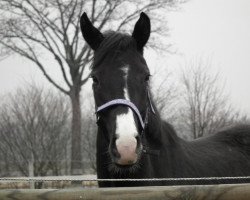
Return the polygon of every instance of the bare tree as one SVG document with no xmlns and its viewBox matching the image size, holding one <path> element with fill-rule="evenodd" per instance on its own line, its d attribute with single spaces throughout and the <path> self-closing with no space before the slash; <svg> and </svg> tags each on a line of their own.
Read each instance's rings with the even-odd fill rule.
<svg viewBox="0 0 250 200">
<path fill-rule="evenodd" d="M 49 82 L 62 92 L 70 97 L 72 108 L 72 123 L 71 166 L 72 174 L 79 174 L 82 172 L 81 157 L 81 128 L 80 95 L 81 87 L 87 82 L 89 75 L 85 73 L 87 67 L 92 55 L 90 48 L 83 42 L 79 28 L 79 19 L 83 11 L 87 11 L 90 17 L 91 22 L 100 30 L 107 29 L 107 23 L 115 30 L 121 30 L 128 29 L 129 25 L 138 17 L 139 13 L 143 11 L 149 14 L 153 21 L 154 26 L 152 32 L 159 35 L 165 33 L 166 23 L 161 23 L 165 19 L 162 14 L 169 8 L 174 8 L 183 1 L 173 0 L 141 0 L 137 1 L 125 0 L 103 0 L 99 1 L 95 0 L 31 0 L 0 0 L 0 23 L 1 27 L 0 34 L 1 54 L 2 58 L 14 53 L 22 56 L 33 62 L 42 72 Z M 48 72 L 46 65 L 48 58 L 54 61 L 50 66 L 58 66 L 65 84 L 59 84 Z M 157 46 L 156 40 L 152 41 L 151 46 Z"/>
<path fill-rule="evenodd" d="M 173 81 L 173 75 L 169 70 L 168 72 L 165 68 L 163 69 L 158 68 L 159 70 L 152 75 L 152 88 L 153 98 L 155 105 L 163 118 L 168 121 L 172 123 L 176 120 L 177 105 L 178 101 L 177 102 L 178 94 L 178 89 L 174 79 Z"/>
<path fill-rule="evenodd" d="M 211 59 L 205 60 L 200 58 L 191 62 L 186 66 L 182 73 L 181 80 L 183 87 L 182 93 L 182 98 L 180 112 L 181 123 L 183 123 L 185 131 L 189 130 L 193 137 L 194 138 L 202 137 L 202 136 L 214 133 L 219 129 L 237 122 L 244 121 L 244 116 L 241 116 L 238 112 L 233 109 L 228 100 L 228 95 L 225 94 L 224 87 L 221 82 L 219 73 L 211 73 L 212 64 Z"/>
<path fill-rule="evenodd" d="M 86 162 L 87 166 L 84 168 L 90 171 L 88 172 L 96 174 L 96 169 L 97 171 L 96 164 L 96 140 L 97 128 L 94 117 L 96 117 L 92 114 L 91 116 L 90 112 L 88 112 L 89 114 L 87 117 L 86 114 L 83 118 L 83 123 L 84 127 L 83 134 L 84 138 L 83 143 L 83 159 L 85 164 Z"/>
<path fill-rule="evenodd" d="M 88 91 L 87 93 L 86 91 L 86 96 L 92 97 L 90 98 L 85 98 L 82 103 L 84 109 L 82 112 L 82 118 L 83 128 L 82 133 L 83 137 L 82 144 L 83 161 L 85 165 L 84 169 L 85 169 L 87 173 L 96 174 L 96 142 L 97 132 L 96 119 L 93 95 L 92 96 L 92 91 Z"/>
<path fill-rule="evenodd" d="M 30 88 L 20 89 L 13 95 L 10 95 L 7 102 L 0 106 L 0 150 L 1 160 L 4 160 L 3 166 L 6 174 L 6 171 L 11 170 L 7 175 L 21 175 L 28 176 L 32 174 L 35 176 L 56 175 L 67 173 L 67 160 L 69 156 L 69 149 L 66 147 L 69 146 L 70 137 L 68 125 L 68 120 L 69 110 L 64 98 L 54 94 L 51 91 L 47 92 L 33 86 L 28 87 Z M 17 170 L 17 174 L 12 173 Z"/>
</svg>

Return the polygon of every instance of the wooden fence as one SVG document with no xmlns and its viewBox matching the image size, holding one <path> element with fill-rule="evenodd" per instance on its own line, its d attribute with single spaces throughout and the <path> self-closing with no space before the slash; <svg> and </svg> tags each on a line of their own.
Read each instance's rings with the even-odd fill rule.
<svg viewBox="0 0 250 200">
<path fill-rule="evenodd" d="M 130 200 L 132 199 L 141 200 L 194 200 L 250 200 L 250 184 L 224 184 L 222 185 L 218 185 L 178 186 L 141 187 L 121 188 L 92 188 L 64 189 L 20 189 L 0 190 L 0 199 L 3 200 L 79 200 Z"/>
</svg>

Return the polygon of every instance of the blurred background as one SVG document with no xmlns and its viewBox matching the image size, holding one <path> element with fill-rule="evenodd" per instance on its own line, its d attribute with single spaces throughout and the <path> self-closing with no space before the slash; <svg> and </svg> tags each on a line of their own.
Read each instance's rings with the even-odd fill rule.
<svg viewBox="0 0 250 200">
<path fill-rule="evenodd" d="M 216 133 L 220 129 L 242 123 L 249 123 L 250 105 L 250 76 L 250 1 L 246 0 L 142 0 L 135 1 L 127 0 L 74 0 L 1 0 L 0 5 L 0 146 L 0 177 L 35 176 L 54 176 L 96 174 L 95 155 L 95 148 L 96 128 L 94 110 L 94 104 L 91 87 L 92 81 L 89 77 L 91 61 L 93 53 L 83 39 L 79 28 L 79 19 L 82 13 L 86 12 L 96 27 L 103 32 L 111 29 L 123 32 L 131 33 L 135 23 L 142 11 L 146 13 L 151 19 L 152 33 L 144 54 L 152 75 L 151 80 L 151 87 L 153 94 L 153 98 L 163 118 L 173 124 L 179 136 L 185 139 L 190 140 Z M 36 188 L 46 187 L 43 182 L 35 184 Z"/>
</svg>

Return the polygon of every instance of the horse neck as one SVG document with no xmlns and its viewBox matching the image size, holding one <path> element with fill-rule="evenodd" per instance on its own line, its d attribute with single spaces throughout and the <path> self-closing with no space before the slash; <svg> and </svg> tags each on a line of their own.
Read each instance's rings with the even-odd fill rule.
<svg viewBox="0 0 250 200">
<path fill-rule="evenodd" d="M 159 145 L 173 145 L 177 144 L 180 139 L 177 135 L 172 125 L 165 121 L 161 119 L 159 112 L 156 109 L 155 114 L 152 112 L 150 112 L 147 131 L 147 136 L 153 141 Z"/>
</svg>

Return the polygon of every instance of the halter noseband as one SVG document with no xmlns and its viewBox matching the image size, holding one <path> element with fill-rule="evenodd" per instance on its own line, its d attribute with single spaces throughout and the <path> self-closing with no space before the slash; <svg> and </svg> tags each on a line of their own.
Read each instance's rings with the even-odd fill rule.
<svg viewBox="0 0 250 200">
<path fill-rule="evenodd" d="M 124 99 L 116 99 L 112 100 L 104 104 L 97 108 L 97 109 L 96 113 L 100 113 L 98 112 L 102 111 L 107 108 L 115 105 L 124 105 L 130 107 L 134 112 L 137 116 L 141 125 L 142 129 L 146 128 L 145 127 L 145 124 L 140 113 L 138 109 L 131 101 Z"/>
<path fill-rule="evenodd" d="M 149 107 L 147 103 L 146 113 L 145 116 L 144 121 L 138 109 L 135 104 L 128 100 L 124 99 L 114 99 L 105 103 L 102 105 L 96 108 L 97 122 L 98 120 L 98 113 L 110 107 L 117 105 L 122 105 L 127 106 L 133 110 L 133 111 L 137 116 L 139 120 L 140 124 L 142 128 L 141 136 L 143 145 L 143 151 L 144 153 L 158 155 L 159 153 L 158 151 L 154 150 L 150 150 L 150 149 L 146 147 L 145 143 L 147 143 L 143 140 L 145 140 L 144 135 L 145 129 L 147 125 L 148 121 L 148 116 L 150 108 L 151 110 L 155 115 L 155 111 L 152 104 L 149 92 L 148 90 L 147 94 Z"/>
<path fill-rule="evenodd" d="M 97 114 L 102 111 L 109 107 L 117 105 L 124 105 L 130 107 L 134 112 L 137 116 L 139 120 L 141 126 L 143 130 L 143 132 L 145 128 L 148 120 L 148 113 L 149 109 L 148 108 L 148 104 L 147 107 L 144 122 L 139 110 L 138 109 L 135 104 L 128 100 L 124 99 L 114 99 L 110 101 L 109 101 L 98 107 L 97 106 L 96 113 Z M 147 93 L 148 101 L 150 105 L 151 110 L 155 115 L 155 111 L 152 105 L 151 99 L 150 97 L 149 90 Z"/>
</svg>

